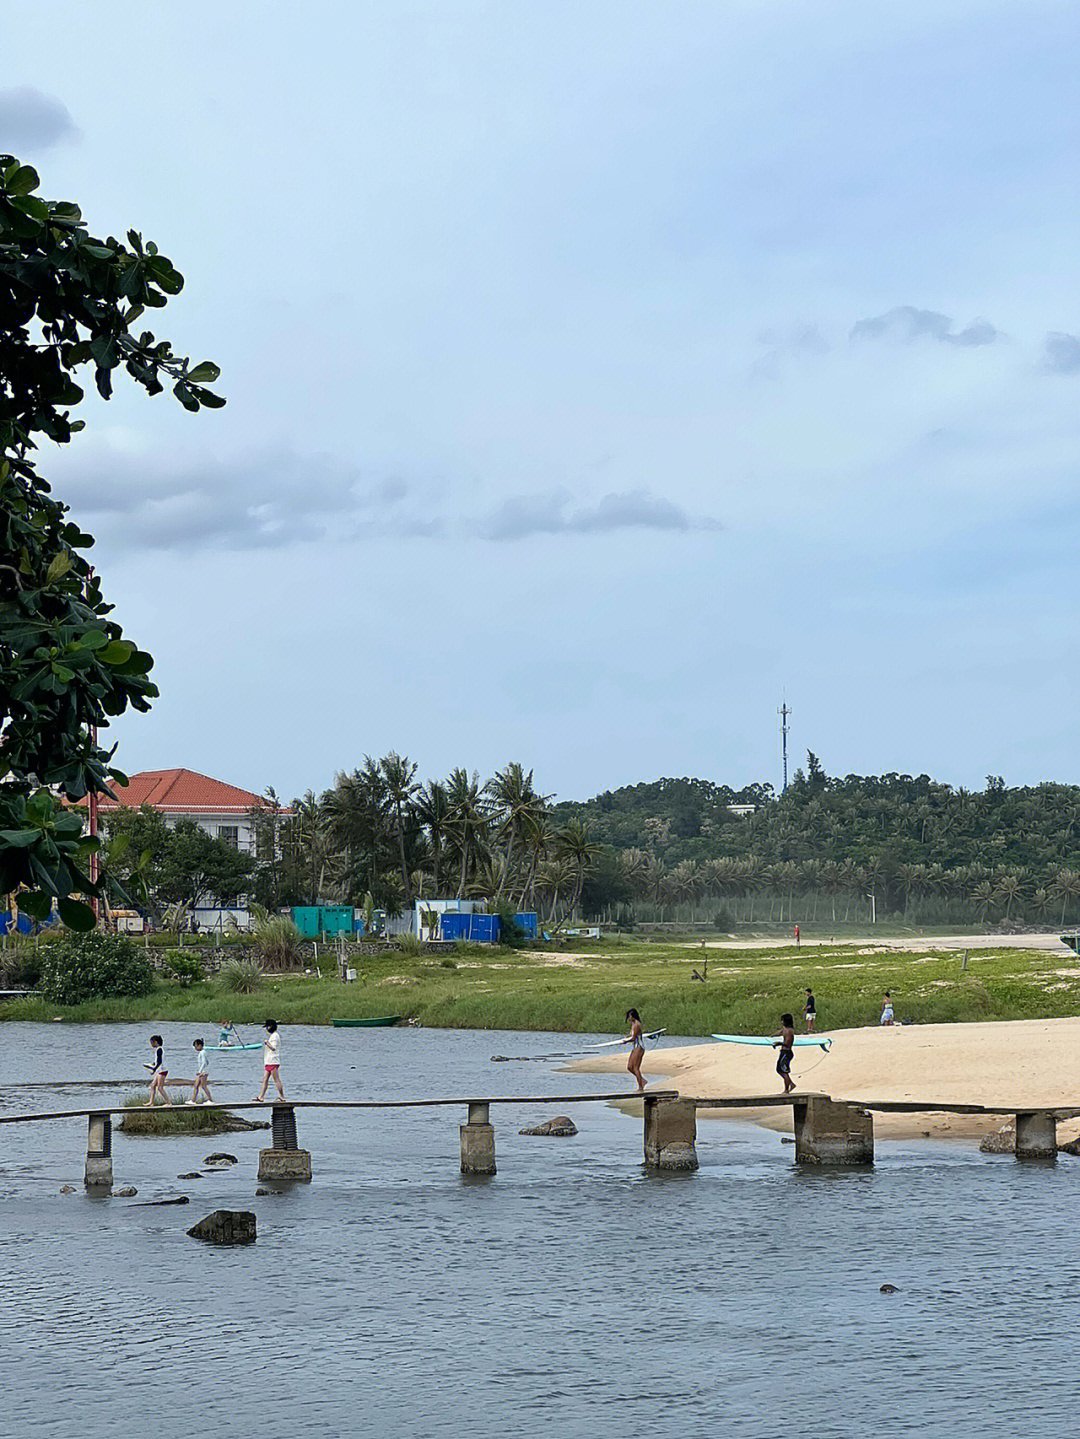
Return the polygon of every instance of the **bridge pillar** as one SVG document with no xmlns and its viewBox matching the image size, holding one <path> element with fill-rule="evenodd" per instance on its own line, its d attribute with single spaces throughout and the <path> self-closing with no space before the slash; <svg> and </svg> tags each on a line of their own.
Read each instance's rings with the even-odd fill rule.
<svg viewBox="0 0 1080 1439">
<path fill-rule="evenodd" d="M 261 1181 L 285 1180 L 310 1182 L 312 1177 L 310 1152 L 298 1148 L 295 1112 L 291 1105 L 275 1103 L 272 1108 L 272 1147 L 260 1151 L 257 1177 Z"/>
<path fill-rule="evenodd" d="M 108 1112 L 97 1112 L 89 1114 L 88 1125 L 88 1138 L 84 1182 L 87 1190 L 111 1191 L 113 1184 L 113 1169 L 111 1144 L 112 1132 L 111 1117 Z"/>
<path fill-rule="evenodd" d="M 1015 1154 L 1018 1159 L 1036 1158 L 1041 1159 L 1056 1157 L 1057 1150 L 1056 1127 L 1056 1116 L 1047 1110 L 1015 1113 Z"/>
<path fill-rule="evenodd" d="M 696 1106 L 692 1100 L 680 1099 L 659 1100 L 646 1094 L 644 1098 L 644 1157 L 647 1165 L 664 1170 L 692 1171 L 700 1167 L 696 1151 Z"/>
<path fill-rule="evenodd" d="M 468 1123 L 459 1126 L 460 1133 L 461 1173 L 491 1175 L 496 1173 L 494 1131 L 489 1119 L 489 1106 L 487 1102 L 469 1102 L 468 1109 Z"/>
<path fill-rule="evenodd" d="M 857 1165 L 874 1163 L 873 1119 L 871 1114 L 857 1105 L 820 1097 L 794 1103 L 795 1159 L 797 1163 L 821 1165 Z"/>
</svg>

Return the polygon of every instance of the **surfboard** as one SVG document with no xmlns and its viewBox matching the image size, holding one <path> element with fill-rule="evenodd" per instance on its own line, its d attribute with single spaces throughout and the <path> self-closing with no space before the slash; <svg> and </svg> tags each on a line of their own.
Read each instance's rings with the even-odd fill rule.
<svg viewBox="0 0 1080 1439">
<path fill-rule="evenodd" d="M 712 1038 L 716 1041 L 762 1046 L 773 1046 L 775 1042 L 774 1038 L 745 1036 L 722 1034 L 713 1034 Z M 794 1046 L 815 1047 L 820 1047 L 823 1051 L 828 1052 L 833 1042 L 831 1038 L 805 1035 L 795 1037 Z"/>
<path fill-rule="evenodd" d="M 259 1050 L 263 1047 L 261 1043 L 252 1043 L 250 1044 L 224 1044 L 205 1046 L 207 1052 L 222 1053 Z"/>
<path fill-rule="evenodd" d="M 585 1046 L 585 1049 L 590 1050 L 600 1049 L 608 1047 L 616 1047 L 630 1042 L 624 1037 L 620 1039 L 612 1040 L 589 1046 Z M 666 1027 L 655 1031 L 643 1033 L 642 1038 L 645 1040 L 652 1040 L 657 1038 L 666 1033 Z"/>
</svg>

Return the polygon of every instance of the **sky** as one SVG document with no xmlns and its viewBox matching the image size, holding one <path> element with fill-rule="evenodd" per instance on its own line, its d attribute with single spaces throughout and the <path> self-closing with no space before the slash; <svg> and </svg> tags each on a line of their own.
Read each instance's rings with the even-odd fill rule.
<svg viewBox="0 0 1080 1439">
<path fill-rule="evenodd" d="M 793 764 L 812 748 L 829 773 L 925 772 L 955 784 L 1080 782 L 1080 502 L 1077 485 L 1080 444 L 1080 25 L 1074 4 L 1047 0 L 732 0 L 354 1 L 109 4 L 88 24 L 83 4 L 0 0 L 7 20 L 0 83 L 0 147 L 37 166 L 45 196 L 78 201 L 99 236 L 141 229 L 186 276 L 185 291 L 152 319 L 179 352 L 220 363 L 226 408 L 194 415 L 121 382 L 112 402 L 87 401 L 85 433 L 40 457 L 43 471 L 97 541 L 95 559 L 124 630 L 155 655 L 159 701 L 112 728 L 123 769 L 187 767 L 251 789 L 293 796 L 392 748 L 416 760 L 423 776 L 524 762 L 543 791 L 571 798 L 662 776 L 780 782 L 777 707 L 790 705 Z"/>
</svg>

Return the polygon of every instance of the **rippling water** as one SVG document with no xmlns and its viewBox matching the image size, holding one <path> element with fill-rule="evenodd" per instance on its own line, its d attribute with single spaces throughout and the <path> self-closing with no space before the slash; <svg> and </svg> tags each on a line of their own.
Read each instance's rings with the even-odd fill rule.
<svg viewBox="0 0 1080 1439">
<path fill-rule="evenodd" d="M 528 1139 L 516 1132 L 552 1110 L 494 1109 L 499 1175 L 466 1181 L 458 1172 L 457 1110 L 297 1114 L 301 1144 L 311 1150 L 315 1182 L 272 1197 L 254 1198 L 259 1134 L 173 1140 L 114 1138 L 116 1184 L 135 1183 L 141 1200 L 188 1192 L 189 1206 L 155 1209 L 83 1194 L 84 1120 L 0 1128 L 0 1352 L 5 1380 L 0 1433 L 71 1439 L 142 1432 L 163 1439 L 205 1431 L 241 1439 L 299 1435 L 504 1436 L 798 1436 L 1056 1436 L 1076 1433 L 1076 1217 L 1080 1159 L 1030 1166 L 953 1143 L 881 1144 L 873 1171 L 799 1172 L 776 1134 L 741 1123 L 701 1123 L 697 1175 L 656 1175 L 641 1167 L 641 1122 L 602 1106 L 581 1107 L 575 1140 Z M 553 1064 L 490 1064 L 490 1055 L 559 1049 L 548 1035 L 287 1028 L 282 1071 L 291 1097 L 583 1092 L 621 1085 L 618 1077 L 564 1075 Z M 145 1055 L 145 1026 L 40 1026 L 0 1024 L 0 1104 L 6 1112 L 81 1106 L 116 1094 L 116 1087 L 37 1088 L 66 1081 L 136 1078 Z M 187 1238 L 185 1228 L 217 1206 L 256 1210 L 258 1244 L 220 1251 Z M 213 1061 L 223 1098 L 250 1098 L 260 1071 L 258 1053 Z M 233 1171 L 182 1183 L 175 1178 L 221 1147 L 240 1156 Z M 194 1026 L 162 1025 L 173 1072 L 185 1072 Z"/>
</svg>

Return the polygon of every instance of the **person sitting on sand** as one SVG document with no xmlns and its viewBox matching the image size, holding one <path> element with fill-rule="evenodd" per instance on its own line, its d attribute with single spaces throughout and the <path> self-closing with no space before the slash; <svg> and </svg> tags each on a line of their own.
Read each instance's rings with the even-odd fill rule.
<svg viewBox="0 0 1080 1439">
<path fill-rule="evenodd" d="M 814 1031 L 816 1023 L 816 1004 L 812 989 L 806 988 L 806 999 L 804 1007 L 804 1018 L 806 1031 L 809 1033 Z"/>
<path fill-rule="evenodd" d="M 635 1008 L 631 1008 L 626 1013 L 626 1019 L 631 1021 L 631 1032 L 622 1042 L 630 1043 L 631 1047 L 626 1068 L 635 1078 L 639 1092 L 644 1091 L 646 1084 L 641 1074 L 641 1065 L 644 1055 L 644 1046 L 642 1026 L 639 1014 Z"/>
<path fill-rule="evenodd" d="M 895 1022 L 894 1019 L 894 1012 L 890 992 L 886 991 L 883 999 L 880 1020 L 880 1025 L 885 1026 L 893 1026 Z"/>
<path fill-rule="evenodd" d="M 163 1059 L 163 1038 L 156 1034 L 150 1037 L 149 1042 L 154 1051 L 154 1065 L 144 1065 L 150 1072 L 151 1076 L 149 1092 L 149 1097 L 144 1107 L 153 1107 L 159 1094 L 164 1104 L 169 1105 L 170 1101 L 165 1085 L 168 1072 Z"/>
<path fill-rule="evenodd" d="M 781 1016 L 782 1027 L 779 1037 L 773 1041 L 773 1047 L 779 1049 L 776 1071 L 783 1079 L 785 1095 L 796 1088 L 790 1076 L 790 1070 L 794 1047 L 794 1022 L 792 1014 L 786 1013 Z"/>
</svg>

